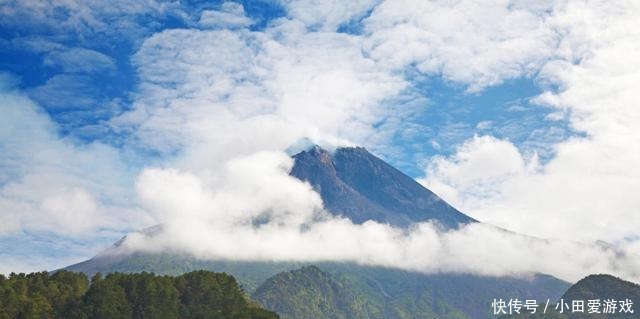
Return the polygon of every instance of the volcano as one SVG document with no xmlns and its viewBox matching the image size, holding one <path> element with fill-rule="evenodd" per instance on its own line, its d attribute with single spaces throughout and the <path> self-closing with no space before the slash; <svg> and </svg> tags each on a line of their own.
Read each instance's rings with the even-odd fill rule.
<svg viewBox="0 0 640 319">
<path fill-rule="evenodd" d="M 338 148 L 333 153 L 316 146 L 308 150 L 294 155 L 295 164 L 290 174 L 301 180 L 309 182 L 321 196 L 326 209 L 335 214 L 344 216 L 356 223 L 362 223 L 369 220 L 390 224 L 394 226 L 405 227 L 417 222 L 432 221 L 446 228 L 456 228 L 460 225 L 477 221 L 458 211 L 435 194 L 411 178 L 361 147 Z"/>
<path fill-rule="evenodd" d="M 150 253 L 142 252 L 120 252 L 124 237 L 105 252 L 91 259 L 65 268 L 67 270 L 83 272 L 88 274 L 116 272 L 139 272 L 143 271 L 174 275 L 200 269 L 229 273 L 236 277 L 246 291 L 256 300 L 286 318 L 491 318 L 489 303 L 496 297 L 512 297 L 542 300 L 559 298 L 570 284 L 550 276 L 538 274 L 525 279 L 481 276 L 466 274 L 428 274 L 381 267 L 372 267 L 346 263 L 295 263 L 255 261 L 201 260 L 189 255 L 175 252 Z M 346 217 L 356 224 L 371 220 L 392 225 L 398 228 L 406 228 L 416 223 L 429 221 L 445 230 L 458 228 L 466 224 L 479 222 L 457 210 L 413 179 L 361 147 L 338 148 L 331 152 L 316 146 L 293 155 L 294 163 L 290 175 L 308 183 L 321 195 L 325 209 L 334 215 Z M 160 225 L 139 232 L 145 236 L 154 236 L 163 231 Z"/>
</svg>

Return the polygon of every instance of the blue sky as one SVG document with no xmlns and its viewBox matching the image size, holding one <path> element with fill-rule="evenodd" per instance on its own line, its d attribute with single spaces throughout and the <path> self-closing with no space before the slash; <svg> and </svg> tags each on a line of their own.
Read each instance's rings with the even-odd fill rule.
<svg viewBox="0 0 640 319">
<path fill-rule="evenodd" d="M 218 169 L 240 158 L 264 151 L 283 151 L 304 137 L 326 146 L 363 145 L 472 216 L 508 229 L 545 237 L 576 237 L 582 240 L 605 239 L 617 243 L 633 237 L 633 225 L 616 222 L 633 211 L 636 169 L 630 167 L 638 142 L 628 136 L 638 133 L 626 120 L 638 118 L 636 111 L 626 105 L 629 80 L 607 75 L 602 65 L 614 65 L 617 52 L 629 52 L 624 40 L 604 51 L 616 39 L 634 39 L 615 25 L 589 25 L 592 16 L 615 14 L 621 25 L 633 20 L 636 10 L 602 10 L 607 4 L 552 1 L 538 3 L 434 3 L 378 1 L 329 2 L 300 1 L 194 2 L 138 2 L 121 0 L 110 3 L 95 1 L 35 6 L 31 3 L 9 2 L 0 5 L 0 83 L 5 131 L 0 136 L 0 214 L 7 222 L 0 230 L 0 257 L 9 261 L 0 270 L 55 268 L 93 255 L 128 232 L 162 222 L 164 217 L 141 194 L 140 179 L 148 169 L 176 170 L 202 177 L 204 184 L 215 183 Z M 606 208 L 620 212 L 605 218 L 591 218 Z M 561 226 L 550 228 L 538 221 L 542 215 Z M 630 78 L 637 75 L 635 61 L 628 61 Z M 588 236 L 580 231 L 587 226 L 595 230 Z M 606 167 L 592 166 L 608 159 Z M 581 198 L 592 198 L 577 205 Z"/>
<path fill-rule="evenodd" d="M 188 3 L 176 7 L 171 11 L 160 14 L 146 13 L 129 17 L 124 12 L 120 18 L 129 18 L 133 24 L 126 27 L 138 29 L 135 34 L 124 33 L 93 32 L 89 30 L 59 34 L 67 30 L 52 30 L 38 26 L 38 21 L 28 19 L 19 23 L 5 23 L 0 34 L 2 38 L 2 70 L 13 78 L 14 84 L 42 107 L 56 124 L 62 136 L 77 139 L 79 144 L 98 140 L 118 147 L 121 138 L 105 124 L 109 119 L 130 109 L 139 81 L 136 68 L 131 60 L 144 38 L 162 30 L 194 28 L 194 21 L 202 10 L 220 8 L 222 2 L 208 4 Z M 423 175 L 423 160 L 436 154 L 450 155 L 456 146 L 472 136 L 488 134 L 511 141 L 528 152 L 538 152 L 546 158 L 552 154 L 547 145 L 566 138 L 572 133 L 566 120 L 549 121 L 544 118 L 554 110 L 533 104 L 528 101 L 542 92 L 532 75 L 525 75 L 476 92 L 467 92 L 468 85 L 445 80 L 437 74 L 425 76 L 410 68 L 406 70 L 412 93 L 411 101 L 419 110 L 407 120 L 421 131 L 413 133 L 399 132 L 392 143 L 403 149 L 397 157 L 380 151 L 382 156 L 387 155 L 389 160 L 417 179 Z M 264 30 L 272 21 L 287 16 L 283 5 L 272 1 L 242 2 L 246 15 L 254 21 L 249 29 L 258 32 Z M 337 31 L 356 35 L 362 32 L 361 21 L 371 13 L 369 9 L 360 15 L 341 24 Z M 64 10 L 60 9 L 60 16 L 54 15 L 51 19 L 65 19 Z M 366 145 L 366 141 L 358 141 L 375 150 L 376 144 Z"/>
</svg>

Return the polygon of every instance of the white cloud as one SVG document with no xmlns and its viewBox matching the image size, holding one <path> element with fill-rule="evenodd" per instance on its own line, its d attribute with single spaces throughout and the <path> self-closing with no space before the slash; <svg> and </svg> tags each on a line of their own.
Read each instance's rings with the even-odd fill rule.
<svg viewBox="0 0 640 319">
<path fill-rule="evenodd" d="M 0 119 L 0 164 L 2 170 L 0 177 L 0 216 L 3 221 L 0 231 L 0 235 L 19 233 L 23 231 L 36 231 L 71 236 L 79 236 L 101 228 L 121 229 L 125 228 L 134 229 L 149 221 L 133 208 L 135 204 L 131 202 L 128 193 L 132 189 L 126 185 L 132 181 L 131 172 L 125 165 L 118 151 L 109 146 L 99 143 L 78 145 L 57 135 L 56 126 L 42 110 L 32 101 L 8 87 L 0 93 L 3 102 L 0 106 L 3 115 Z"/>
<path fill-rule="evenodd" d="M 221 5 L 220 10 L 204 10 L 201 14 L 199 21 L 200 27 L 209 28 L 221 27 L 225 28 L 244 27 L 250 26 L 253 22 L 250 18 L 245 15 L 244 7 L 241 4 L 232 2 L 226 2 Z"/>
<path fill-rule="evenodd" d="M 326 31 L 335 31 L 343 24 L 348 22 L 353 19 L 361 18 L 376 5 L 381 1 L 375 0 L 368 0 L 346 1 L 335 0 L 329 1 L 316 0 L 298 1 L 284 0 L 283 3 L 286 6 L 288 15 L 293 19 L 300 21 L 310 28 L 318 29 Z"/>
<path fill-rule="evenodd" d="M 187 229 L 206 229 L 233 227 L 237 224 L 249 225 L 256 220 L 269 220 L 275 223 L 285 225 L 291 224 L 298 225 L 304 221 L 310 220 L 310 215 L 321 206 L 321 200 L 318 194 L 314 192 L 310 186 L 288 175 L 293 163 L 293 159 L 284 153 L 260 152 L 244 157 L 240 157 L 230 161 L 219 171 L 207 176 L 205 181 L 190 173 L 182 173 L 172 170 L 147 169 L 141 175 L 136 186 L 143 202 L 154 212 L 162 214 L 161 220 L 166 221 L 166 228 L 170 231 L 175 227 L 181 227 L 181 232 Z M 274 191 L 265 191 L 266 186 Z"/>
<path fill-rule="evenodd" d="M 45 105 L 51 110 L 57 111 L 80 110 L 92 109 L 96 107 L 97 101 L 101 96 L 98 88 L 92 85 L 91 78 L 85 75 L 75 74 L 58 74 L 50 78 L 42 85 L 33 88 L 28 91 L 33 99 L 37 100 L 41 104 Z"/>
<path fill-rule="evenodd" d="M 512 144 L 485 136 L 485 143 L 479 143 L 477 137 L 459 148 L 456 154 L 449 158 L 438 157 L 432 161 L 427 171 L 427 178 L 421 182 L 462 210 L 481 220 L 519 232 L 537 236 L 587 241 L 606 240 L 614 243 L 637 234 L 635 208 L 639 204 L 635 194 L 638 187 L 638 174 L 632 163 L 635 151 L 606 144 L 589 139 L 572 139 L 557 145 L 556 156 L 544 165 L 538 165 L 535 158 L 527 163 Z M 634 144 L 628 144 L 624 146 L 634 148 Z M 479 174 L 485 178 L 474 178 Z"/>
<path fill-rule="evenodd" d="M 46 226 L 46 228 L 55 229 L 63 229 L 68 230 L 72 233 L 83 232 L 94 230 L 96 226 L 103 224 L 102 217 L 98 213 L 97 203 L 91 194 L 83 189 L 75 188 L 66 191 L 50 194 L 43 199 L 40 207 L 46 215 L 55 216 L 54 223 Z M 33 222 L 32 226 L 38 227 L 37 223 Z"/>
<path fill-rule="evenodd" d="M 419 181 L 427 187 L 452 203 L 461 204 L 462 198 L 491 198 L 497 201 L 501 198 L 493 198 L 500 195 L 495 188 L 514 176 L 526 175 L 534 172 L 537 167 L 537 158 L 533 158 L 527 163 L 515 146 L 509 142 L 496 139 L 489 136 L 477 136 L 458 147 L 455 154 L 450 157 L 437 156 L 431 159 L 426 170 L 427 178 Z"/>
<path fill-rule="evenodd" d="M 637 194 L 640 189 L 640 171 L 637 165 L 640 160 L 640 141 L 635 123 L 640 120 L 640 112 L 637 106 L 640 97 L 636 83 L 640 83 L 640 58 L 629 53 L 640 49 L 636 24 L 640 9 L 636 2 L 591 2 L 570 2 L 558 8 L 548 22 L 560 30 L 563 35 L 556 58 L 544 65 L 538 76 L 543 83 L 561 87 L 557 93 L 550 91 L 538 96 L 536 102 L 557 108 L 559 112 L 567 113 L 572 127 L 586 136 L 572 138 L 554 145 L 554 157 L 534 171 L 525 170 L 522 165 L 515 165 L 512 173 L 502 176 L 498 183 L 486 184 L 464 178 L 461 173 L 473 162 L 485 162 L 484 167 L 501 167 L 509 157 L 513 163 L 525 161 L 512 145 L 512 152 L 489 152 L 489 159 L 463 145 L 451 158 L 435 158 L 427 172 L 425 183 L 461 209 L 475 217 L 518 232 L 547 237 L 569 238 L 579 240 L 605 240 L 616 243 L 624 242 L 624 238 L 635 238 L 640 225 L 637 216 L 640 200 Z M 490 149 L 510 142 L 487 138 L 491 143 L 483 147 Z M 478 144 L 475 139 L 464 145 Z"/>
<path fill-rule="evenodd" d="M 306 28 L 335 32 L 342 24 L 355 20 L 363 29 L 363 39 L 362 49 L 382 68 L 397 71 L 412 67 L 425 74 L 442 76 L 445 80 L 466 85 L 469 91 L 476 92 L 490 86 L 497 85 L 509 79 L 535 75 L 542 65 L 557 53 L 558 42 L 562 35 L 555 24 L 550 23 L 555 10 L 562 7 L 563 1 L 517 1 L 495 0 L 479 3 L 475 1 L 424 1 L 416 0 L 370 1 L 284 1 L 290 20 L 302 22 Z"/>
<path fill-rule="evenodd" d="M 19 256 L 12 254 L 0 254 L 0 258 L 4 261 L 0 265 L 0 274 L 8 275 L 12 273 L 18 273 L 16 272 L 26 273 L 44 271 L 48 269 L 59 269 L 73 263 L 78 261 L 78 258 L 73 258 L 47 257 L 35 256 L 31 255 L 27 256 Z M 48 266 L 53 266 L 50 268 L 46 267 Z"/>
<path fill-rule="evenodd" d="M 488 86 L 499 84 L 505 80 L 534 74 L 555 50 L 558 36 L 548 24 L 549 13 L 553 8 L 552 3 L 540 2 L 535 5 L 519 5 L 515 2 L 499 0 L 479 3 L 475 1 L 386 1 L 377 6 L 364 22 L 370 54 L 378 63 L 400 69 L 414 64 L 422 73 L 440 75 L 447 80 L 468 85 L 469 91 L 478 91 Z"/>
<path fill-rule="evenodd" d="M 244 31 L 232 32 L 228 30 L 203 31 L 197 30 L 170 30 L 157 34 L 145 41 L 135 58 L 143 83 L 133 110 L 112 121 L 115 128 L 134 127 L 138 140 L 134 143 L 168 152 L 183 150 L 181 158 L 194 167 L 207 167 L 238 155 L 263 150 L 283 150 L 301 138 L 308 137 L 318 142 L 337 143 L 346 140 L 362 140 L 376 131 L 371 126 L 386 115 L 386 110 L 381 107 L 381 102 L 401 91 L 406 85 L 402 78 L 377 68 L 374 62 L 362 55 L 359 39 L 344 35 L 328 33 L 308 33 L 299 23 L 286 21 L 263 34 Z"/>
<path fill-rule="evenodd" d="M 106 55 L 96 51 L 82 48 L 72 48 L 53 52 L 48 53 L 43 61 L 44 65 L 54 66 L 58 66 L 68 73 L 88 73 L 107 72 L 115 70 L 116 67 L 113 59 Z"/>
<path fill-rule="evenodd" d="M 627 255 L 601 245 L 586 245 L 564 240 L 549 241 L 523 236 L 484 224 L 470 224 L 458 230 L 443 231 L 429 223 L 416 224 L 408 231 L 370 221 L 357 226 L 347 219 L 332 216 L 323 211 L 320 199 L 310 186 L 288 175 L 293 160 L 285 154 L 277 152 L 263 152 L 230 161 L 217 175 L 200 178 L 191 173 L 172 170 L 148 169 L 139 177 L 137 190 L 146 208 L 157 214 L 164 227 L 163 233 L 152 237 L 138 234 L 130 235 L 124 245 L 125 249 L 153 251 L 174 250 L 191 253 L 200 258 L 277 261 L 336 261 L 401 268 L 423 272 L 456 272 L 500 276 L 525 276 L 538 272 L 548 273 L 563 279 L 574 281 L 590 273 L 612 273 L 634 281 L 640 280 L 635 272 L 640 263 L 638 255 Z"/>
<path fill-rule="evenodd" d="M 4 2 L 0 4 L 0 24 L 21 30 L 40 31 L 48 35 L 56 35 L 64 37 L 76 37 L 80 41 L 92 40 L 105 35 L 122 37 L 134 40 L 148 32 L 147 25 L 135 20 L 143 16 L 158 17 L 169 15 L 180 18 L 186 19 L 178 2 L 171 2 L 122 0 L 105 2 L 93 0 L 89 1 L 70 0 L 68 1 L 18 1 Z"/>
<path fill-rule="evenodd" d="M 492 128 L 493 124 L 493 122 L 491 121 L 481 121 L 477 123 L 476 128 L 480 130 L 487 130 Z"/>
</svg>

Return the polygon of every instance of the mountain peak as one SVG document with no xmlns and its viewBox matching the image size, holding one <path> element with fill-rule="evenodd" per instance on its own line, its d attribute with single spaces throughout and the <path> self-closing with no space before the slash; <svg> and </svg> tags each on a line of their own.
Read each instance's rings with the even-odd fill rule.
<svg viewBox="0 0 640 319">
<path fill-rule="evenodd" d="M 310 155 L 316 158 L 322 163 L 326 165 L 332 165 L 331 153 L 324 149 L 319 146 L 316 145 L 308 151 Z"/>
<path fill-rule="evenodd" d="M 330 152 L 318 146 L 314 146 L 293 156 L 295 160 L 291 175 L 308 182 L 320 193 L 325 206 L 330 212 L 348 217 L 356 223 L 362 223 L 368 220 L 372 220 L 402 227 L 406 227 L 413 223 L 431 220 L 447 228 L 456 228 L 460 224 L 476 221 L 461 213 L 411 178 L 361 147 L 342 147 Z"/>
</svg>

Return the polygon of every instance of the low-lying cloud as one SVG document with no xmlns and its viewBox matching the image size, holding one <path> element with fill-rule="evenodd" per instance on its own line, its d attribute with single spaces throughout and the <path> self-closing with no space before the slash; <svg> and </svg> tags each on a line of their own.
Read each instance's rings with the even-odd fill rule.
<svg viewBox="0 0 640 319">
<path fill-rule="evenodd" d="M 140 175 L 137 185 L 138 193 L 145 208 L 154 213 L 163 226 L 163 232 L 154 236 L 131 234 L 123 245 L 128 249 L 153 252 L 166 251 L 188 252 L 198 258 L 250 261 L 298 261 L 311 262 L 332 261 L 392 267 L 428 273 L 453 272 L 497 276 L 526 276 L 536 273 L 550 274 L 569 281 L 575 281 L 586 275 L 594 273 L 611 273 L 630 280 L 639 281 L 640 256 L 627 252 L 624 247 L 615 249 L 603 243 L 585 244 L 564 240 L 547 240 L 520 235 L 488 224 L 476 223 L 463 226 L 456 230 L 445 230 L 432 222 L 416 223 L 406 230 L 371 221 L 356 225 L 346 218 L 333 216 L 323 209 L 321 198 L 309 184 L 288 175 L 294 161 L 287 154 L 278 152 L 261 152 L 231 160 L 216 174 L 203 177 L 190 172 L 182 172 L 171 169 L 147 169 Z"/>
</svg>

